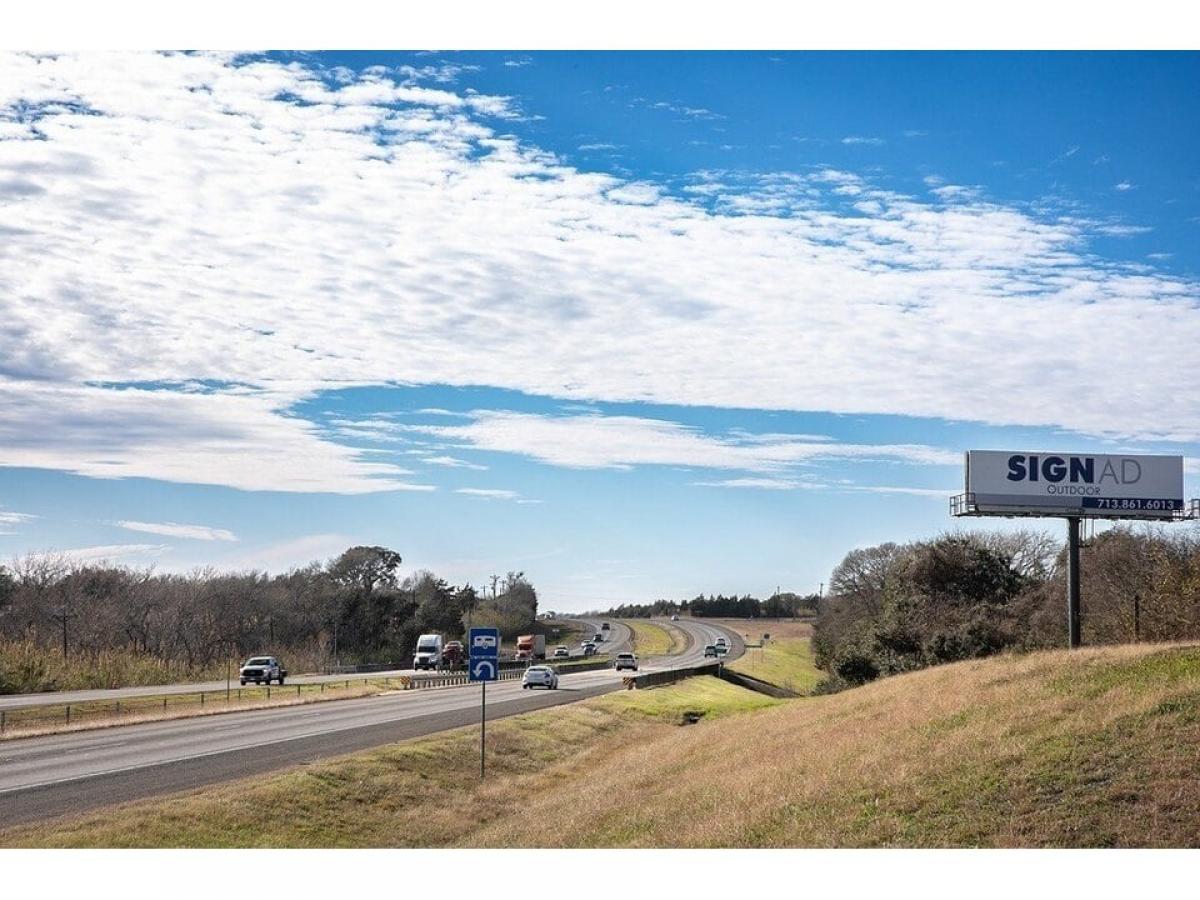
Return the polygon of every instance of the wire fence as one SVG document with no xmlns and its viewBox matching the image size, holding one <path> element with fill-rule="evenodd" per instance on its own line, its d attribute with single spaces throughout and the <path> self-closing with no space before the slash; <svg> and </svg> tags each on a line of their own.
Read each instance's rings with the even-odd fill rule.
<svg viewBox="0 0 1200 900">
<path fill-rule="evenodd" d="M 366 696 L 389 690 L 412 690 L 465 685 L 471 681 L 466 670 L 427 675 L 411 675 L 249 687 L 231 685 L 223 690 L 179 693 L 159 696 L 138 696 L 119 699 L 0 709 L 0 738 L 25 734 L 53 732 L 131 720 L 156 720 L 289 704 Z M 604 657 L 550 665 L 561 674 L 609 669 L 611 662 Z M 522 679 L 528 664 L 502 666 L 497 681 Z"/>
<path fill-rule="evenodd" d="M 403 686 L 400 678 L 364 679 L 247 688 L 235 686 L 216 691 L 191 692 L 159 696 L 143 696 L 120 699 L 0 709 L 0 737 L 22 732 L 38 732 L 62 730 L 110 720 L 169 718 L 266 706 L 285 705 L 298 702 L 361 696 Z"/>
</svg>

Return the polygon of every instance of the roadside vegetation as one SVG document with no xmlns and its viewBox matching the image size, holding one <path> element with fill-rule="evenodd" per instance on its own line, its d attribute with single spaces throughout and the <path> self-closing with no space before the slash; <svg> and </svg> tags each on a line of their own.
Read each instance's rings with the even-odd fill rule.
<svg viewBox="0 0 1200 900">
<path fill-rule="evenodd" d="M 779 702 L 705 677 L 658 689 L 617 693 L 564 708 L 514 717 L 489 725 L 489 778 L 478 782 L 478 730 L 461 729 L 259 779 L 103 810 L 70 820 L 0 832 L 4 846 L 589 847 L 1111 847 L 1196 847 L 1200 834 L 1200 646 L 1139 645 L 1001 656 L 928 668 L 830 695 Z"/>
<path fill-rule="evenodd" d="M 633 631 L 633 651 L 641 658 L 667 655 L 682 652 L 686 644 L 686 639 L 680 631 L 666 625 L 633 619 L 622 621 Z"/>
<path fill-rule="evenodd" d="M 262 572 L 165 574 L 102 563 L 83 563 L 55 555 L 31 555 L 0 566 L 0 693 L 23 693 L 70 689 L 119 687 L 214 679 L 223 676 L 226 661 L 264 652 L 282 658 L 293 674 L 323 670 L 334 664 L 384 663 L 408 667 L 418 634 L 433 632 L 460 639 L 467 624 L 497 626 L 506 639 L 537 628 L 537 592 L 522 572 L 493 577 L 486 589 L 451 585 L 427 570 L 400 577 L 401 555 L 385 547 L 352 547 L 333 559 L 274 576 Z"/>
<path fill-rule="evenodd" d="M 677 601 L 661 599 L 645 604 L 625 604 L 600 612 L 594 612 L 589 615 L 621 618 L 645 618 L 666 616 L 677 614 L 703 618 L 729 617 L 736 618 L 790 618 L 816 615 L 819 604 L 819 594 L 800 595 L 793 592 L 778 591 L 763 600 L 750 595 L 700 594 L 690 600 Z"/>
<path fill-rule="evenodd" d="M 1042 532 L 958 532 L 929 541 L 899 545 L 890 543 L 851 551 L 834 571 L 816 623 L 815 646 L 818 665 L 832 675 L 825 689 L 834 689 L 941 663 L 987 656 L 1006 651 L 1065 646 L 1065 551 L 1060 542 Z M 1087 540 L 1082 550 L 1083 642 L 1088 645 L 1200 639 L 1200 531 L 1169 532 L 1155 527 L 1117 527 Z"/>
<path fill-rule="evenodd" d="M 812 693 L 824 677 L 823 673 L 817 668 L 810 638 L 806 637 L 772 639 L 756 647 L 748 645 L 743 656 L 726 665 L 728 669 L 787 689 L 801 695 Z"/>
</svg>

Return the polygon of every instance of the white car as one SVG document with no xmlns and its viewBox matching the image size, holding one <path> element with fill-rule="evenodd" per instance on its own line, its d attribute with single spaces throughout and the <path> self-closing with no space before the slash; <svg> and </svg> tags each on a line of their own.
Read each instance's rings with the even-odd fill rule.
<svg viewBox="0 0 1200 900">
<path fill-rule="evenodd" d="M 553 654 L 554 659 L 560 658 L 564 659 L 569 658 L 569 651 L 568 647 L 559 644 L 556 648 Z"/>
<path fill-rule="evenodd" d="M 727 647 L 727 642 L 726 638 L 722 637 L 718 637 L 715 642 L 716 646 L 721 647 Z"/>
<path fill-rule="evenodd" d="M 249 681 L 259 684 L 265 683 L 269 686 L 273 680 L 277 680 L 280 685 L 284 684 L 287 672 L 275 657 L 252 657 L 240 669 L 239 681 L 243 686 Z"/>
<path fill-rule="evenodd" d="M 728 647 L 724 643 L 719 643 L 715 645 L 715 652 L 718 657 L 721 657 L 726 655 L 728 651 Z"/>
<path fill-rule="evenodd" d="M 534 687 L 543 687 L 553 690 L 558 689 L 558 674 L 548 666 L 531 666 L 525 671 L 522 682 L 522 689 L 528 689 Z"/>
<path fill-rule="evenodd" d="M 616 671 L 620 671 L 624 669 L 638 670 L 638 663 L 636 655 L 628 652 L 617 654 L 614 665 Z"/>
</svg>

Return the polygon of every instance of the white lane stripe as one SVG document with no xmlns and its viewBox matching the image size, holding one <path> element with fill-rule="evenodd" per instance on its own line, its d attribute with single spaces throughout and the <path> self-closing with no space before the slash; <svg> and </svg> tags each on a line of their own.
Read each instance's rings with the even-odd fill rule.
<svg viewBox="0 0 1200 900">
<path fill-rule="evenodd" d="M 74 782 L 146 768 L 182 762 L 299 740 L 317 736 L 332 734 L 392 723 L 417 717 L 411 716 L 402 716 L 396 718 L 312 732 L 266 741 L 260 741 L 240 746 L 225 748 L 152 762 L 146 762 L 63 778 L 6 788 L 0 788 L 0 794 L 3 794 Z M 456 712 L 471 707 L 457 706 L 440 712 Z M 519 699 L 525 695 L 518 696 L 497 702 L 510 702 L 515 699 Z"/>
</svg>

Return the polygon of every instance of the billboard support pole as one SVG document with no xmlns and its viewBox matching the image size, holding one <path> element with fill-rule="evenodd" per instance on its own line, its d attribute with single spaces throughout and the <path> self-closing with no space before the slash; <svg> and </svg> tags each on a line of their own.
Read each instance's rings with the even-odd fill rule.
<svg viewBox="0 0 1200 900">
<path fill-rule="evenodd" d="M 1069 646 L 1072 650 L 1081 646 L 1080 553 L 1080 521 L 1078 517 L 1068 517 L 1068 579 L 1067 602 Z"/>
</svg>

